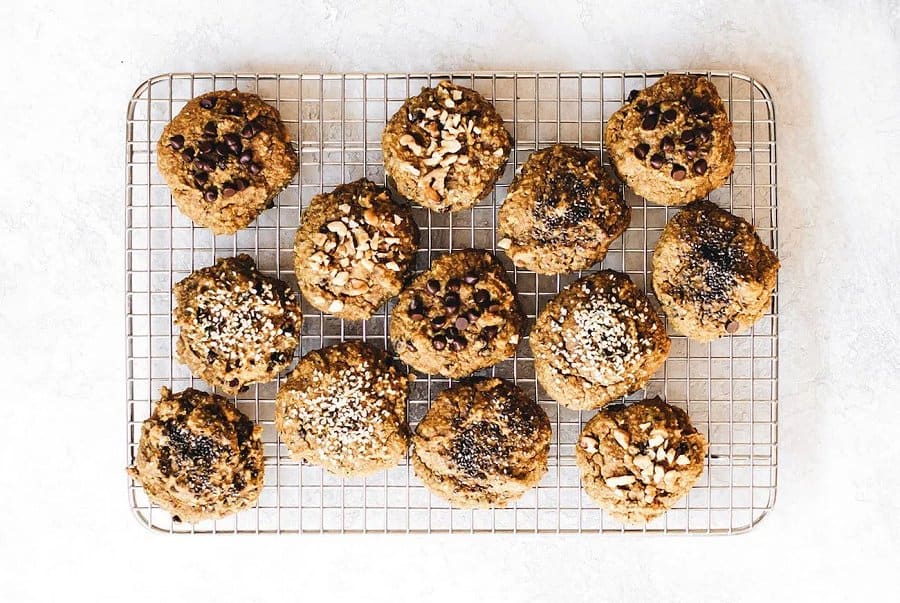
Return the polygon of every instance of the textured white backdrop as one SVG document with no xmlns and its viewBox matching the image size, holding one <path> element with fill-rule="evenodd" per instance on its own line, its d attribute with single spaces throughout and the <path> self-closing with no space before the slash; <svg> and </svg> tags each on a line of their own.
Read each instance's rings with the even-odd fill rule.
<svg viewBox="0 0 900 603">
<path fill-rule="evenodd" d="M 896 303 L 900 268 L 900 83 L 900 9 L 896 2 L 563 2 L 325 2 L 159 1 L 149 2 L 5 2 L 0 9 L 0 146 L 0 368 L 0 600 L 7 601 L 366 601 L 795 600 L 862 599 L 894 589 L 900 537 L 900 480 L 897 475 L 900 435 L 900 304 Z M 781 275 L 780 491 L 774 511 L 751 534 L 737 537 L 405 536 L 173 538 L 149 534 L 130 517 L 124 487 L 123 165 L 124 112 L 133 87 L 150 75 L 171 71 L 368 71 L 645 69 L 728 68 L 750 73 L 765 83 L 775 98 L 778 126 Z"/>
</svg>

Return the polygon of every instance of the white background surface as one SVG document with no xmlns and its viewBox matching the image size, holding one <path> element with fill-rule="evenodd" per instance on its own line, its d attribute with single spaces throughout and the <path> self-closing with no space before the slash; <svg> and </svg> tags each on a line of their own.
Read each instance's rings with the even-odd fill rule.
<svg viewBox="0 0 900 603">
<path fill-rule="evenodd" d="M 379 601 L 783 600 L 892 598 L 896 593 L 900 522 L 900 364 L 899 360 L 900 202 L 900 9 L 896 2 L 785 3 L 626 2 L 605 6 L 589 3 L 444 2 L 432 9 L 426 3 L 159 1 L 134 3 L 4 2 L 0 8 L 0 145 L 0 371 L 0 601 Z M 149 534 L 134 521 L 127 507 L 123 463 L 123 293 L 124 113 L 133 87 L 150 75 L 171 71 L 274 71 L 594 70 L 601 69 L 730 68 L 750 73 L 765 83 L 774 96 L 778 120 L 781 271 L 781 369 L 779 493 L 774 511 L 751 534 L 735 537 L 377 536 L 174 538 Z"/>
</svg>

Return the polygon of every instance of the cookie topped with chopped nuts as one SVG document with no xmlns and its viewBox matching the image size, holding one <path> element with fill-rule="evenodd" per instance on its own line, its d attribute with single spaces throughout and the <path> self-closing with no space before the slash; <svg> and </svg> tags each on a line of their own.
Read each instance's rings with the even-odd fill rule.
<svg viewBox="0 0 900 603">
<path fill-rule="evenodd" d="M 498 247 L 504 250 L 517 266 L 543 274 L 564 273 L 587 269 L 604 258 L 611 243 L 624 232 L 630 222 L 631 211 L 623 199 L 619 187 L 603 168 L 598 155 L 582 148 L 558 144 L 532 153 L 514 179 L 498 215 Z"/>
<path fill-rule="evenodd" d="M 408 449 L 409 435 L 406 420 L 406 405 L 408 393 L 408 378 L 392 365 L 384 351 L 358 340 L 311 351 L 302 358 L 277 394 L 275 412 L 276 427 L 293 458 L 322 466 L 331 473 L 342 476 L 363 476 L 399 464 Z"/>
<path fill-rule="evenodd" d="M 490 252 L 482 250 L 469 249 L 440 256 L 429 269 L 418 275 L 400 295 L 391 315 L 390 336 L 394 348 L 400 359 L 421 372 L 459 378 L 502 361 L 515 353 L 524 319 L 514 289 L 503 267 Z"/>
<path fill-rule="evenodd" d="M 422 89 L 421 93 L 408 99 L 389 121 L 382 135 L 382 146 L 385 169 L 401 195 L 425 207 L 439 212 L 458 211 L 470 208 L 491 192 L 509 157 L 511 140 L 500 116 L 491 103 L 476 91 L 456 85 L 448 81 L 442 81 L 435 87 Z"/>
<path fill-rule="evenodd" d="M 632 91 L 624 105 L 610 118 L 605 133 L 605 142 L 612 164 L 619 175 L 635 193 L 654 203 L 662 205 L 683 205 L 700 198 L 724 184 L 731 173 L 735 162 L 735 147 L 732 135 L 732 126 L 723 103 L 714 85 L 706 77 L 673 74 L 665 76 L 645 90 Z"/>
<path fill-rule="evenodd" d="M 302 314 L 297 297 L 285 282 L 260 273 L 249 255 L 241 254 L 235 257 L 220 259 L 212 266 L 196 271 L 173 287 L 175 301 L 174 322 L 180 329 L 176 347 L 177 358 L 189 368 L 193 374 L 232 396 L 250 384 L 271 381 L 291 363 L 294 351 L 300 340 Z"/>
<path fill-rule="evenodd" d="M 400 292 L 408 269 L 416 254 L 418 241 L 418 230 L 408 208 L 393 202 L 387 190 L 365 179 L 336 187 L 332 192 L 315 196 L 303 214 L 295 240 L 295 270 L 300 290 L 309 303 L 318 309 L 344 319 L 360 320 L 369 319 L 384 302 Z"/>
<path fill-rule="evenodd" d="M 255 504 L 263 488 L 264 458 L 261 429 L 223 397 L 189 388 L 174 394 L 164 387 L 151 416 L 143 424 L 134 466 L 128 469 L 128 474 L 142 485 L 149 499 L 171 514 L 174 521 L 190 523 L 219 518 L 244 510 Z"/>
<path fill-rule="evenodd" d="M 530 336 L 536 375 L 541 385 L 552 398 L 569 408 L 586 410 L 600 407 L 644 387 L 656 370 L 662 366 L 669 352 L 670 344 L 663 322 L 646 297 L 626 274 L 610 270 L 604 270 L 584 277 L 569 285 L 547 304 L 536 320 Z"/>
<path fill-rule="evenodd" d="M 708 341 L 749 328 L 766 313 L 776 286 L 779 261 L 770 248 L 764 244 L 748 222 L 708 201 L 700 200 L 691 203 L 667 222 L 653 253 L 652 283 L 656 295 L 674 330 L 695 340 Z"/>
<path fill-rule="evenodd" d="M 458 508 L 481 508 L 504 507 L 536 485 L 546 472 L 551 436 L 551 427 L 546 412 L 518 387 L 505 380 L 493 378 L 474 380 L 446 389 L 437 395 L 426 415 L 418 425 L 413 440 L 411 459 L 416 475 L 428 489 Z"/>
<path fill-rule="evenodd" d="M 664 513 L 689 491 L 702 474 L 708 447 L 707 439 L 694 428 L 685 412 L 664 402 L 657 397 L 623 407 L 603 409 L 585 424 L 575 450 L 575 458 L 581 472 L 582 484 L 588 495 L 615 518 L 625 523 L 645 523 Z"/>
<path fill-rule="evenodd" d="M 255 95 L 232 90 L 210 92 L 189 101 L 174 119 L 165 127 L 157 145 L 158 168 L 170 187 L 175 202 L 181 211 L 197 224 L 209 228 L 216 234 L 229 234 L 246 227 L 264 210 L 272 206 L 275 196 L 290 183 L 298 168 L 298 158 L 291 144 L 289 132 L 280 119 L 278 111 Z"/>
</svg>

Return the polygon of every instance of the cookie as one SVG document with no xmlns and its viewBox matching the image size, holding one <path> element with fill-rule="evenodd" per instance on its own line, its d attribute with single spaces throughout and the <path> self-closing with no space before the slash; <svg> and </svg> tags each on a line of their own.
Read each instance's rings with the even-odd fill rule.
<svg viewBox="0 0 900 603">
<path fill-rule="evenodd" d="M 128 468 L 128 474 L 142 485 L 149 499 L 171 514 L 175 521 L 191 523 L 220 518 L 249 508 L 255 504 L 263 488 L 264 458 L 260 427 L 254 426 L 250 419 L 220 396 L 192 389 L 176 393 L 162 387 L 161 396 L 150 418 L 144 421 L 134 466 Z"/>
<path fill-rule="evenodd" d="M 291 144 L 288 131 L 280 119 L 279 112 L 255 95 L 232 90 L 210 92 L 189 101 L 174 119 L 165 127 L 157 145 L 158 168 L 170 187 L 175 202 L 181 211 L 198 225 L 209 228 L 216 234 L 230 234 L 246 227 L 265 209 L 272 207 L 275 196 L 290 183 L 298 168 L 298 158 Z"/>
<path fill-rule="evenodd" d="M 286 283 L 258 272 L 252 258 L 244 253 L 236 257 L 220 259 L 212 266 L 196 271 L 173 287 L 175 301 L 174 322 L 181 329 L 175 350 L 178 360 L 187 366 L 193 374 L 232 396 L 249 384 L 269 382 L 291 363 L 293 353 L 300 340 L 302 314 L 296 296 Z"/>
<path fill-rule="evenodd" d="M 502 361 L 515 353 L 524 319 L 513 286 L 508 279 L 504 268 L 491 253 L 483 250 L 468 249 L 442 256 L 435 260 L 429 269 L 418 275 L 400 295 L 391 315 L 390 336 L 395 351 L 401 360 L 420 372 L 458 378 Z"/>
<path fill-rule="evenodd" d="M 276 396 L 275 420 L 278 433 L 294 459 L 321 466 L 338 476 L 362 476 L 397 465 L 405 455 L 409 444 L 409 432 L 406 420 L 406 405 L 408 394 L 408 378 L 388 362 L 387 354 L 363 342 L 353 341 L 311 351 L 302 358 Z"/>
<path fill-rule="evenodd" d="M 587 269 L 604 258 L 611 242 L 621 235 L 630 223 L 631 211 L 624 201 L 617 185 L 605 171 L 597 155 L 581 148 L 558 144 L 531 154 L 512 183 L 498 215 L 498 247 L 502 248 L 517 266 L 543 274 L 565 273 Z"/>
<path fill-rule="evenodd" d="M 645 523 L 664 513 L 691 489 L 703 472 L 708 446 L 706 438 L 693 427 L 685 411 L 654 398 L 623 407 L 603 409 L 585 424 L 575 451 L 575 459 L 581 473 L 582 484 L 588 495 L 613 517 L 625 523 Z"/>
<path fill-rule="evenodd" d="M 683 205 L 700 198 L 724 184 L 731 173 L 735 162 L 735 147 L 732 135 L 732 126 L 723 103 L 714 85 L 705 77 L 673 74 L 665 76 L 645 90 L 632 92 L 627 101 L 609 120 L 605 133 L 605 143 L 612 163 L 618 174 L 635 193 L 658 205 Z"/>
<path fill-rule="evenodd" d="M 700 341 L 709 341 L 750 328 L 769 308 L 780 264 L 772 250 L 762 242 L 749 223 L 708 201 L 694 201 L 668 221 L 653 252 L 652 284 L 656 295 L 673 329 L 679 333 Z"/>
<path fill-rule="evenodd" d="M 418 230 L 408 208 L 394 203 L 386 189 L 364 179 L 339 186 L 329 193 L 315 196 L 303 214 L 295 240 L 295 269 L 301 293 L 313 307 L 343 319 L 362 320 L 370 318 L 384 302 L 398 294 L 402 287 L 406 273 L 417 252 Z"/>
<path fill-rule="evenodd" d="M 519 388 L 508 381 L 497 379 L 481 379 L 455 386 L 438 394 L 413 436 L 412 464 L 416 475 L 428 489 L 458 508 L 481 508 L 504 507 L 535 486 L 546 472 L 551 436 L 551 426 L 546 413 Z"/>
<path fill-rule="evenodd" d="M 442 80 L 435 88 L 423 88 L 419 95 L 409 98 L 391 118 L 383 132 L 382 147 L 385 170 L 401 195 L 425 207 L 439 212 L 458 211 L 470 208 L 490 193 L 495 183 L 502 173 L 511 149 L 511 139 L 503 124 L 503 120 L 492 105 L 477 92 Z"/>
<path fill-rule="evenodd" d="M 661 319 L 651 306 L 649 301 L 626 274 L 610 270 L 605 270 L 584 277 L 569 285 L 547 304 L 536 320 L 530 336 L 536 376 L 546 392 L 559 403 L 570 408 L 584 410 L 597 408 L 642 388 L 666 359 L 671 343 Z"/>
</svg>

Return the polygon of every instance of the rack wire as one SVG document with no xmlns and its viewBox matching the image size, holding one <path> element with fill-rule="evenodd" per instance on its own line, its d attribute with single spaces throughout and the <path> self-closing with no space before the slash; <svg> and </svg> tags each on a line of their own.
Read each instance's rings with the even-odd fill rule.
<svg viewBox="0 0 900 603">
<path fill-rule="evenodd" d="M 424 270 L 438 254 L 467 247 L 496 248 L 495 218 L 515 171 L 534 150 L 562 141 L 594 150 L 608 164 L 602 140 L 606 122 L 632 90 L 649 86 L 666 72 L 653 72 L 358 74 L 173 73 L 154 77 L 139 85 L 128 105 L 126 128 L 126 338 L 127 464 L 134 462 L 141 427 L 162 387 L 210 389 L 173 358 L 177 333 L 172 323 L 172 284 L 219 258 L 245 252 L 253 256 L 261 270 L 295 285 L 292 245 L 299 217 L 314 195 L 362 177 L 383 183 L 380 136 L 387 119 L 413 94 L 446 78 L 479 91 L 498 108 L 515 140 L 510 162 L 492 194 L 471 210 L 449 215 L 413 208 L 422 233 L 415 269 Z M 265 451 L 265 488 L 255 508 L 221 520 L 182 525 L 149 501 L 139 484 L 128 478 L 128 499 L 138 521 L 150 529 L 170 533 L 438 532 L 570 532 L 727 534 L 748 531 L 766 515 L 775 501 L 777 477 L 778 293 L 766 315 L 748 332 L 703 344 L 672 333 L 671 356 L 645 389 L 628 397 L 629 401 L 657 395 L 687 410 L 694 424 L 711 442 L 706 470 L 698 483 L 672 510 L 645 526 L 623 525 L 601 511 L 582 491 L 573 451 L 582 425 L 594 413 L 570 410 L 553 402 L 536 382 L 527 335 L 513 358 L 478 373 L 510 378 L 543 405 L 554 427 L 548 472 L 540 484 L 507 509 L 457 510 L 427 491 L 415 477 L 408 462 L 364 479 L 337 478 L 317 467 L 293 462 L 274 428 L 274 398 L 281 381 L 254 386 L 234 399 L 236 406 L 262 426 Z M 249 227 L 233 235 L 214 236 L 179 213 L 156 166 L 155 144 L 165 126 L 191 98 L 208 91 L 233 88 L 254 93 L 278 108 L 300 156 L 300 172 L 271 208 Z M 721 71 L 702 72 L 719 90 L 735 127 L 736 161 L 732 178 L 708 198 L 753 223 L 763 241 L 777 251 L 776 148 L 774 105 L 764 85 L 744 74 Z M 602 267 L 624 271 L 649 294 L 650 255 L 664 225 L 678 209 L 656 206 L 624 190 L 633 212 L 630 228 L 611 247 Z M 389 349 L 388 328 L 391 301 L 366 322 L 351 322 L 324 315 L 305 303 L 300 354 L 344 340 L 360 338 Z M 581 275 L 544 276 L 516 268 L 499 252 L 515 282 L 531 328 L 535 316 L 560 289 Z M 413 430 L 436 394 L 453 382 L 438 376 L 419 375 L 412 387 L 407 413 Z"/>
</svg>

